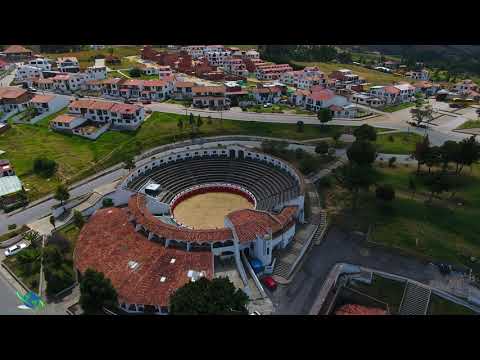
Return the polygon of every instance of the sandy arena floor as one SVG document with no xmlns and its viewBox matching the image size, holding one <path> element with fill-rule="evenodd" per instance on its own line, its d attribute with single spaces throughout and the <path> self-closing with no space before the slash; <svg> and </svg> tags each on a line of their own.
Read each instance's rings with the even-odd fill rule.
<svg viewBox="0 0 480 360">
<path fill-rule="evenodd" d="M 196 229 L 201 229 L 224 228 L 224 217 L 229 213 L 236 210 L 248 208 L 253 208 L 253 205 L 240 195 L 223 192 L 213 192 L 209 193 L 196 195 L 183 201 L 176 206 L 174 210 L 174 218 L 180 223 Z"/>
</svg>

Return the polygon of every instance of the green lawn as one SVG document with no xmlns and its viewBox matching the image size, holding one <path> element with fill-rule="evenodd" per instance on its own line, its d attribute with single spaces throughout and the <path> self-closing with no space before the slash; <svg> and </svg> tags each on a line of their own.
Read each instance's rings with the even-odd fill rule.
<svg viewBox="0 0 480 360">
<path fill-rule="evenodd" d="M 123 72 L 121 73 L 117 71 L 111 71 L 107 73 L 107 78 L 127 78 L 124 74 L 123 76 Z"/>
<path fill-rule="evenodd" d="M 264 113 L 284 113 L 285 110 L 291 110 L 292 108 L 287 105 L 281 104 L 275 104 L 269 107 L 265 107 L 262 105 L 257 105 L 250 107 L 247 108 L 247 111 L 251 112 Z"/>
<path fill-rule="evenodd" d="M 155 113 L 135 132 L 108 131 L 95 141 L 90 140 L 76 136 L 54 132 L 48 128 L 48 122 L 54 115 L 44 119 L 35 125 L 13 124 L 11 129 L 0 135 L 0 149 L 6 151 L 4 157 L 9 158 L 28 191 L 30 201 L 36 199 L 53 191 L 60 182 L 72 183 L 122 161 L 126 154 L 135 154 L 153 147 L 185 139 L 190 137 L 190 130 L 184 129 L 181 133 L 177 126 L 178 120 L 185 116 L 175 114 Z M 297 132 L 296 124 L 281 124 L 224 120 L 222 125 L 219 120 L 213 120 L 210 125 L 206 118 L 198 136 L 231 135 L 253 135 L 304 140 L 322 137 L 328 137 L 337 131 L 350 131 L 349 127 L 310 125 L 305 125 L 303 133 Z M 59 167 L 56 175 L 50 179 L 44 179 L 32 173 L 33 161 L 40 154 L 56 161 Z"/>
<path fill-rule="evenodd" d="M 406 81 L 407 79 L 396 75 L 385 73 L 355 65 L 349 64 L 330 63 L 320 62 L 293 62 L 297 65 L 304 66 L 318 66 L 320 70 L 324 72 L 328 75 L 332 72 L 336 70 L 345 68 L 352 70 L 353 73 L 358 75 L 363 78 L 371 85 L 386 85 L 394 83 L 392 82 Z"/>
<path fill-rule="evenodd" d="M 73 250 L 80 232 L 80 229 L 74 224 L 72 223 L 60 229 L 59 232 L 64 238 L 68 240 L 72 247 Z"/>
<path fill-rule="evenodd" d="M 477 313 L 470 309 L 440 297 L 432 293 L 427 313 L 429 315 L 478 315 Z"/>
<path fill-rule="evenodd" d="M 394 112 L 408 108 L 415 106 L 415 103 L 413 102 L 406 102 L 408 103 L 404 103 L 396 105 L 391 105 L 381 108 L 378 109 L 385 112 Z"/>
<path fill-rule="evenodd" d="M 374 274 L 371 285 L 353 281 L 350 282 L 350 287 L 380 301 L 388 304 L 391 314 L 395 314 L 398 313 L 404 291 L 405 283 L 385 278 Z"/>
<path fill-rule="evenodd" d="M 0 236 L 0 243 L 7 240 L 12 238 L 18 235 L 27 231 L 28 229 L 29 228 L 25 225 L 24 225 L 21 227 L 6 233 Z"/>
<path fill-rule="evenodd" d="M 16 276 L 20 278 L 25 285 L 30 289 L 37 293 L 40 279 L 40 252 L 36 250 L 37 256 L 36 260 L 29 264 L 21 264 L 18 260 L 18 254 L 8 257 L 3 261 L 8 266 L 10 270 L 14 272 Z M 33 251 L 29 248 L 28 248 L 21 251 Z"/>
<path fill-rule="evenodd" d="M 480 120 L 469 120 L 459 126 L 457 129 L 458 130 L 465 129 L 469 129 L 480 128 Z"/>
<path fill-rule="evenodd" d="M 397 133 L 377 135 L 376 146 L 377 144 L 377 151 L 381 153 L 394 154 L 411 154 L 415 149 L 415 145 L 423 139 L 423 137 L 415 133 L 401 132 L 403 133 Z"/>
</svg>

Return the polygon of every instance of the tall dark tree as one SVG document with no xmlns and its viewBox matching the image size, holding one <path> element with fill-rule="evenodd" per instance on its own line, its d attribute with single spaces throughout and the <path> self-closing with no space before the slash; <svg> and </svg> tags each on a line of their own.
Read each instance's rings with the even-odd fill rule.
<svg viewBox="0 0 480 360">
<path fill-rule="evenodd" d="M 463 139 L 460 143 L 459 160 L 460 158 L 460 166 L 458 169 L 458 175 L 462 172 L 464 166 L 466 165 L 471 167 L 474 163 L 478 162 L 480 155 L 480 144 L 475 140 L 475 136 L 471 136 L 471 137 L 467 139 Z"/>
<path fill-rule="evenodd" d="M 54 196 L 54 199 L 59 200 L 62 205 L 64 204 L 62 203 L 70 198 L 70 195 L 67 186 L 63 184 L 60 184 L 56 189 Z"/>
<path fill-rule="evenodd" d="M 101 314 L 104 307 L 110 310 L 114 310 L 118 305 L 118 295 L 110 280 L 104 276 L 104 274 L 91 269 L 87 269 L 81 278 L 80 287 L 80 304 L 85 314 Z"/>
<path fill-rule="evenodd" d="M 203 277 L 194 282 L 190 282 L 175 291 L 175 292 L 170 298 L 170 313 L 173 315 L 211 315 L 234 314 L 248 314 L 247 310 L 248 296 L 241 290 L 235 288 L 228 278 L 215 278 L 211 280 Z"/>
<path fill-rule="evenodd" d="M 376 156 L 376 150 L 374 145 L 368 141 L 356 140 L 350 147 L 347 151 L 347 156 L 350 162 L 354 163 L 358 165 L 364 165 L 368 166 L 372 164 L 375 160 Z"/>
<path fill-rule="evenodd" d="M 445 172 L 448 166 L 448 164 L 452 162 L 456 163 L 457 168 L 455 169 L 457 173 L 458 169 L 461 159 L 460 158 L 460 148 L 461 150 L 460 144 L 454 141 L 450 140 L 447 140 L 441 147 L 441 156 L 442 160 L 443 170 Z"/>
<path fill-rule="evenodd" d="M 441 148 L 437 146 L 434 146 L 429 148 L 429 150 L 426 154 L 425 160 L 425 164 L 428 168 L 429 169 L 429 173 L 431 173 L 431 168 L 435 166 L 438 166 L 442 164 L 442 152 Z"/>
<path fill-rule="evenodd" d="M 333 116 L 332 117 L 332 113 L 329 109 L 325 108 L 321 108 L 317 114 L 317 118 L 319 119 L 321 124 L 324 124 L 332 120 Z"/>
<path fill-rule="evenodd" d="M 438 173 L 429 177 L 426 182 L 427 187 L 430 189 L 430 193 L 429 202 L 431 202 L 435 194 L 438 195 L 442 193 L 442 192 L 449 191 L 450 182 L 448 180 L 447 176 L 443 174 L 439 173 Z"/>
<path fill-rule="evenodd" d="M 124 159 L 124 168 L 128 170 L 130 170 L 134 169 L 136 165 L 135 164 L 134 157 L 131 155 L 126 155 Z"/>
<path fill-rule="evenodd" d="M 298 121 L 297 122 L 297 132 L 303 132 L 304 128 L 304 122 L 300 120 Z"/>
<path fill-rule="evenodd" d="M 377 138 L 377 134 L 374 127 L 371 126 L 367 124 L 364 124 L 359 127 L 356 128 L 353 133 L 357 140 L 362 140 L 375 142 Z"/>
<path fill-rule="evenodd" d="M 329 145 L 327 142 L 323 141 L 321 142 L 319 142 L 315 148 L 315 152 L 318 154 L 323 154 L 321 155 L 327 154 L 329 149 Z"/>
<path fill-rule="evenodd" d="M 335 170 L 334 175 L 340 185 L 350 191 L 352 195 L 352 210 L 355 211 L 357 207 L 358 198 L 360 190 L 368 190 L 370 186 L 374 183 L 374 173 L 371 167 L 366 165 L 360 166 L 356 164 L 350 164 L 352 165 L 347 165 Z"/>
<path fill-rule="evenodd" d="M 430 149 L 430 144 L 429 140 L 428 135 L 424 137 L 422 141 L 416 144 L 414 153 L 412 154 L 415 160 L 417 160 L 417 175 L 420 171 L 420 167 L 425 163 L 425 160 Z"/>
<path fill-rule="evenodd" d="M 384 202 L 384 203 L 388 203 L 392 202 L 395 198 L 395 193 L 394 188 L 390 185 L 387 184 L 383 185 L 378 185 L 376 188 L 376 198 Z"/>
</svg>

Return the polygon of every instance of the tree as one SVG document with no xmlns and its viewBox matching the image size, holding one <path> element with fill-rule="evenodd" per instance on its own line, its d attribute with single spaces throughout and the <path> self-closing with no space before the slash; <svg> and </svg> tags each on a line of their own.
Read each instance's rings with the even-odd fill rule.
<svg viewBox="0 0 480 360">
<path fill-rule="evenodd" d="M 423 139 L 422 142 L 416 143 L 415 150 L 413 154 L 414 159 L 418 160 L 417 161 L 417 175 L 420 171 L 420 168 L 422 164 L 424 164 L 428 153 L 430 148 L 430 144 L 429 139 L 427 134 Z"/>
<path fill-rule="evenodd" d="M 304 130 L 304 122 L 300 120 L 296 122 L 297 126 L 297 132 L 303 132 Z"/>
<path fill-rule="evenodd" d="M 353 133 L 357 140 L 362 140 L 375 142 L 377 138 L 377 134 L 374 128 L 368 124 L 364 124 L 359 127 L 356 128 Z"/>
<path fill-rule="evenodd" d="M 320 123 L 324 124 L 332 120 L 333 117 L 331 112 L 330 110 L 326 108 L 323 108 L 319 110 L 317 114 L 317 117 L 320 121 Z"/>
<path fill-rule="evenodd" d="M 55 228 L 56 228 L 55 223 L 56 223 L 55 218 L 53 215 L 51 217 L 50 215 L 49 221 L 51 225 Z"/>
<path fill-rule="evenodd" d="M 359 192 L 362 189 L 367 190 L 374 182 L 374 172 L 370 166 L 363 165 L 361 166 L 354 163 L 354 164 L 347 165 L 335 170 L 334 175 L 340 185 L 348 190 L 352 193 L 352 210 L 355 211 L 357 207 L 358 198 Z"/>
<path fill-rule="evenodd" d="M 414 195 L 415 195 L 416 191 L 416 184 L 413 178 L 410 177 L 409 180 L 409 185 L 408 183 L 409 188 L 412 193 L 412 199 Z"/>
<path fill-rule="evenodd" d="M 426 120 L 428 122 L 432 120 L 433 116 L 433 110 L 431 105 L 426 105 L 424 106 L 418 103 L 417 103 L 415 107 L 410 110 L 412 117 L 417 123 L 417 125 L 419 125 Z"/>
<path fill-rule="evenodd" d="M 196 126 L 197 124 L 198 129 L 200 129 L 203 124 L 203 120 L 201 118 L 199 114 L 197 117 L 197 122 Z"/>
<path fill-rule="evenodd" d="M 177 127 L 178 127 L 181 133 L 182 133 L 184 125 L 182 120 L 180 118 L 177 123 Z"/>
<path fill-rule="evenodd" d="M 467 139 L 463 139 L 460 143 L 460 147 L 458 157 L 459 155 L 460 166 L 457 172 L 459 175 L 463 169 L 464 165 L 471 166 L 479 160 L 480 156 L 480 144 L 475 140 L 475 136 L 471 136 L 471 137 Z"/>
<path fill-rule="evenodd" d="M 112 207 L 114 204 L 113 200 L 110 198 L 104 198 L 102 201 L 102 206 L 103 208 Z"/>
<path fill-rule="evenodd" d="M 70 193 L 69 195 L 68 189 L 64 184 L 60 184 L 56 189 L 54 196 L 54 199 L 59 200 L 61 204 L 62 205 L 64 204 L 62 203 L 70 198 Z"/>
<path fill-rule="evenodd" d="M 328 153 L 329 145 L 327 142 L 323 141 L 317 144 L 315 148 L 315 152 L 318 154 L 322 154 L 323 155 Z"/>
<path fill-rule="evenodd" d="M 80 304 L 83 310 L 87 314 L 100 314 L 103 308 L 114 309 L 118 306 L 118 295 L 110 280 L 104 276 L 104 274 L 91 269 L 87 269 L 81 278 L 80 285 Z"/>
<path fill-rule="evenodd" d="M 394 165 L 397 159 L 394 155 L 393 157 L 389 158 L 388 162 L 388 166 L 390 167 L 394 167 Z"/>
<path fill-rule="evenodd" d="M 449 190 L 449 182 L 446 176 L 446 175 L 439 173 L 440 174 L 435 174 L 429 177 L 426 182 L 427 187 L 430 189 L 430 197 L 428 201 L 431 202 L 433 197 L 435 194 L 439 195 L 443 192 Z"/>
<path fill-rule="evenodd" d="M 129 72 L 129 76 L 132 77 L 137 78 L 135 77 L 140 77 L 142 75 L 142 71 L 138 68 L 135 67 L 135 68 L 130 69 Z"/>
<path fill-rule="evenodd" d="M 135 168 L 135 164 L 134 157 L 131 155 L 126 155 L 124 161 L 124 168 L 130 171 L 131 170 Z"/>
<path fill-rule="evenodd" d="M 456 168 L 456 172 L 458 172 L 459 165 L 461 161 L 460 156 L 460 148 L 461 150 L 460 144 L 451 140 L 449 140 L 444 142 L 444 143 L 441 147 L 441 161 L 443 165 L 443 171 L 445 172 L 450 162 L 455 162 L 457 167 Z"/>
<path fill-rule="evenodd" d="M 189 116 L 189 124 L 192 128 L 194 125 L 194 117 L 193 113 L 190 113 Z"/>
<path fill-rule="evenodd" d="M 212 125 L 212 119 L 210 115 L 207 117 L 207 123 L 208 125 Z"/>
<path fill-rule="evenodd" d="M 378 185 L 376 188 L 376 198 L 384 202 L 384 203 L 388 203 L 392 202 L 395 198 L 395 192 L 392 186 L 387 184 L 385 185 Z"/>
<path fill-rule="evenodd" d="M 241 290 L 235 288 L 228 278 L 215 278 L 210 280 L 202 276 L 198 281 L 190 282 L 176 290 L 174 294 L 170 297 L 170 313 L 173 315 L 210 315 L 235 314 L 246 315 L 248 312 L 246 306 L 249 300 L 247 295 Z"/>
<path fill-rule="evenodd" d="M 356 140 L 350 147 L 347 151 L 347 156 L 350 162 L 352 162 L 358 165 L 365 165 L 369 166 L 375 161 L 376 155 L 376 150 L 374 145 L 368 141 Z"/>
<path fill-rule="evenodd" d="M 85 223 L 85 220 L 81 212 L 77 210 L 74 210 L 73 217 L 73 221 L 77 228 L 81 229 Z"/>
<path fill-rule="evenodd" d="M 58 167 L 56 162 L 45 157 L 41 156 L 34 159 L 33 166 L 33 171 L 34 173 L 46 178 L 52 177 Z"/>
<path fill-rule="evenodd" d="M 428 168 L 429 169 L 429 173 L 431 173 L 431 167 L 438 166 L 442 163 L 442 153 L 441 148 L 437 146 L 434 146 L 429 148 L 429 150 L 426 154 L 425 160 L 425 164 Z"/>
</svg>

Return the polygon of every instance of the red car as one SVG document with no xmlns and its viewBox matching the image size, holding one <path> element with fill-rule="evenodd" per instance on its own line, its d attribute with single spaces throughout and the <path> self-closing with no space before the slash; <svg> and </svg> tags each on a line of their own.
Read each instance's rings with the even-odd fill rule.
<svg viewBox="0 0 480 360">
<path fill-rule="evenodd" d="M 277 282 L 273 279 L 274 278 L 270 276 L 266 276 L 262 278 L 262 283 L 270 290 L 275 290 L 277 287 Z"/>
</svg>

